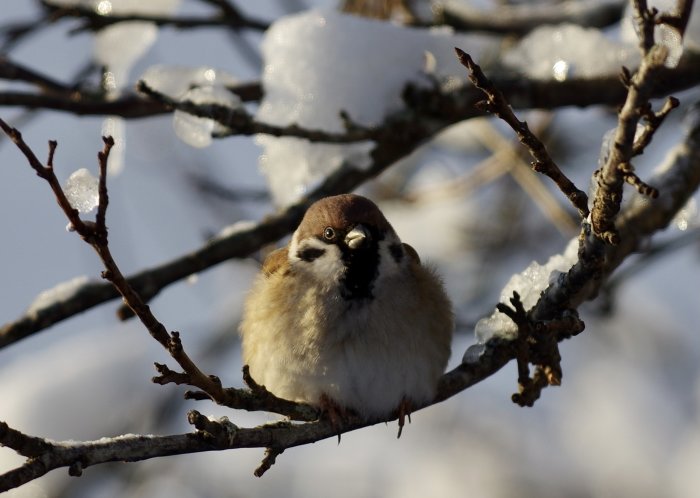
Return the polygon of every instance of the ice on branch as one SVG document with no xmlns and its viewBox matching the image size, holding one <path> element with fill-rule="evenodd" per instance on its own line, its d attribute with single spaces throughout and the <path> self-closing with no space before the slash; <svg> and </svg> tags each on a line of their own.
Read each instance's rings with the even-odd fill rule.
<svg viewBox="0 0 700 498">
<path fill-rule="evenodd" d="M 189 145 L 195 147 L 205 147 L 211 145 L 213 133 L 222 133 L 226 131 L 225 127 L 212 119 L 195 116 L 186 112 L 177 110 L 173 117 L 173 124 L 175 132 L 179 138 Z M 181 101 L 189 101 L 195 104 L 215 104 L 234 109 L 241 105 L 240 98 L 220 86 L 194 88 L 188 91 L 181 97 Z"/>
<path fill-rule="evenodd" d="M 72 173 L 66 182 L 63 188 L 66 196 L 72 207 L 76 209 L 81 213 L 87 213 L 93 210 L 97 206 L 99 201 L 98 180 L 87 168 L 82 168 Z"/>
<path fill-rule="evenodd" d="M 618 73 L 622 65 L 634 67 L 640 59 L 637 47 L 615 42 L 607 38 L 597 29 L 587 29 L 571 23 L 553 26 L 543 26 L 533 31 L 524 38 L 513 48 L 504 54 L 503 63 L 510 68 L 531 78 L 543 80 L 553 79 L 562 81 L 572 78 L 589 78 Z"/>
<path fill-rule="evenodd" d="M 552 256 L 543 266 L 534 261 L 521 273 L 513 275 L 501 292 L 499 302 L 509 305 L 509 301 L 513 296 L 513 292 L 518 292 L 525 310 L 530 310 L 538 301 L 542 292 L 563 273 L 567 272 L 577 261 L 578 247 L 579 243 L 578 238 L 574 238 L 569 243 L 563 253 Z M 478 321 L 476 325 L 475 332 L 478 342 L 482 344 L 494 337 L 513 339 L 517 336 L 517 325 L 506 315 L 497 310 L 491 315 Z"/>
<path fill-rule="evenodd" d="M 297 124 L 303 127 L 343 133 L 344 126 L 339 113 L 345 110 L 354 122 L 367 126 L 380 125 L 388 113 L 403 108 L 401 93 L 407 83 L 430 85 L 430 79 L 425 72 L 425 52 L 430 53 L 435 66 L 430 70 L 437 77 L 464 77 L 464 71 L 454 56 L 454 46 L 464 47 L 478 60 L 490 47 L 495 51 L 496 39 L 481 35 L 457 35 L 446 29 L 419 29 L 328 11 L 315 10 L 279 19 L 267 32 L 262 45 L 265 67 L 262 80 L 266 94 L 256 115 L 257 120 L 283 126 Z M 368 153 L 374 144 L 367 142 L 349 145 L 335 145 L 312 143 L 299 139 L 262 136 L 257 141 L 264 149 L 260 161 L 260 166 L 268 181 L 274 200 L 283 206 L 297 199 L 315 183 L 345 162 L 361 167 L 369 163 Z"/>
</svg>

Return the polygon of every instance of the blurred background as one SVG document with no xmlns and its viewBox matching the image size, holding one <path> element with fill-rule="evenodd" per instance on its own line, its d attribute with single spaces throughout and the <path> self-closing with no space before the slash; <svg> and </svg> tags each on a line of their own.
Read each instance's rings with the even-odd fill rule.
<svg viewBox="0 0 700 498">
<path fill-rule="evenodd" d="M 668 229 L 647 242 L 655 257 L 631 257 L 599 296 L 579 309 L 587 330 L 561 345 L 563 386 L 546 389 L 533 408 L 520 408 L 509 400 L 518 385 L 515 363 L 450 400 L 416 413 L 398 442 L 394 425 L 379 425 L 307 446 L 287 450 L 261 479 L 252 476 L 264 453 L 257 449 L 207 453 L 88 468 L 79 479 L 60 469 L 7 494 L 19 497 L 193 497 L 338 496 L 397 497 L 439 496 L 520 497 L 697 496 L 700 483 L 697 468 L 700 461 L 700 222 L 692 201 Z M 232 223 L 258 220 L 307 191 L 326 171 L 306 165 L 308 176 L 293 177 L 297 161 L 329 161 L 338 151 L 317 154 L 301 146 L 274 151 L 269 139 L 237 136 L 215 139 L 206 147 L 192 147 L 174 127 L 172 114 L 111 122 L 104 116 L 85 116 L 2 105 L 0 116 L 18 129 L 42 159 L 49 139 L 59 141 L 54 164 L 63 182 L 78 168 L 97 170 L 96 157 L 105 130 L 116 129 L 123 142 L 121 168 L 109 177 L 110 204 L 107 216 L 112 252 L 127 276 L 192 251 Z M 561 252 L 578 231 L 572 211 L 552 185 L 520 165 L 523 156 L 502 124 L 483 118 L 453 125 L 360 190 L 377 201 L 403 240 L 413 245 L 443 276 L 459 317 L 450 367 L 456 366 L 474 338 L 475 322 L 491 313 L 509 276 Z M 0 350 L 0 420 L 28 434 L 59 440 L 87 440 L 127 433 L 171 434 L 189 431 L 185 413 L 193 408 L 212 416 L 226 415 L 239 426 L 253 426 L 275 418 L 271 415 L 235 412 L 205 402 L 183 401 L 184 387 L 152 385 L 153 362 L 173 363 L 136 320 L 118 321 L 113 300 Z M 101 84 L 104 53 L 134 53 L 102 88 L 116 96 L 133 91 L 134 83 L 155 65 L 218 69 L 243 82 L 260 80 L 272 86 L 296 75 L 272 70 L 283 66 L 313 80 L 313 67 L 293 50 L 280 60 L 278 45 L 304 49 L 305 25 L 272 26 L 276 37 L 264 42 L 267 30 L 211 28 L 142 30 L 134 47 L 99 41 L 74 18 L 39 23 L 46 12 L 39 1 L 4 0 L 0 22 L 4 56 L 60 81 Z M 37 178 L 13 144 L 2 137 L 0 149 L 0 323 L 18 319 L 42 292 L 78 278 L 99 279 L 100 263 L 88 245 L 66 230 L 66 222 L 45 182 Z M 226 386 L 242 386 L 237 326 L 246 292 L 259 266 L 259 256 L 229 261 L 164 289 L 150 304 L 168 330 L 179 330 L 189 353 L 203 370 L 218 375 Z M 587 191 L 606 132 L 616 125 L 614 109 L 595 107 L 521 112 L 577 186 Z M 338 9 L 391 18 L 392 30 L 408 30 L 402 2 L 262 1 L 236 4 L 248 17 L 269 23 L 291 15 L 350 29 L 349 39 L 385 29 L 343 20 Z M 698 86 L 676 94 L 682 101 L 635 164 L 644 179 L 678 141 L 684 113 L 700 96 Z M 460 35 L 487 63 L 518 37 L 443 32 L 445 46 Z M 286 111 L 270 120 L 293 116 L 307 126 L 338 110 L 324 107 L 318 90 L 305 101 L 289 97 Z M 382 102 L 382 94 L 369 89 L 395 74 L 389 57 L 385 68 L 355 76 L 346 107 L 365 97 Z M 152 2 L 153 12 L 196 17 L 210 14 L 217 1 Z M 634 57 L 616 20 L 595 35 L 622 48 L 611 65 Z M 0 473 L 20 465 L 23 459 L 0 447 Z M 28 89 L 30 85 L 0 79 L 0 93 Z M 436 77 L 455 70 L 438 53 Z M 585 75 L 584 62 L 572 55 L 571 76 Z M 429 18 L 436 5 L 417 1 L 415 11 Z M 430 57 L 421 53 L 418 67 L 431 76 Z M 349 66 L 371 55 L 347 53 Z M 18 39 L 10 28 L 33 25 Z M 576 32 L 567 31 L 567 48 L 577 44 Z M 311 60 L 323 57 L 325 45 L 316 45 Z M 473 1 L 471 7 L 494 8 L 489 1 Z M 165 85 L 174 73 L 166 71 L 157 84 Z M 281 154 L 287 163 L 270 164 Z"/>
</svg>

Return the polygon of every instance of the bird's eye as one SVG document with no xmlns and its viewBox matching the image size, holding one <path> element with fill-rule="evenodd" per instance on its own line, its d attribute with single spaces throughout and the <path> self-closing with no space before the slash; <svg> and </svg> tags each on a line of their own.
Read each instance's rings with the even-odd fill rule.
<svg viewBox="0 0 700 498">
<path fill-rule="evenodd" d="M 329 241 L 334 239 L 336 234 L 334 229 L 331 227 L 326 227 L 324 230 L 323 235 L 324 239 L 329 240 Z"/>
</svg>

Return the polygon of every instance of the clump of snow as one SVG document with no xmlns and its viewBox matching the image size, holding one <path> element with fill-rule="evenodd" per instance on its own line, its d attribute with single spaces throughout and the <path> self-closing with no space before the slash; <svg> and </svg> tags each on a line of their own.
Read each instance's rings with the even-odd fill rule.
<svg viewBox="0 0 700 498">
<path fill-rule="evenodd" d="M 223 125 L 212 119 L 195 116 L 180 110 L 176 110 L 173 117 L 173 124 L 175 132 L 179 138 L 189 145 L 198 148 L 209 146 L 212 141 L 212 133 L 222 133 L 227 130 Z M 240 98 L 219 85 L 192 88 L 181 97 L 181 101 L 189 101 L 195 104 L 216 104 L 234 109 L 241 105 Z"/>
<path fill-rule="evenodd" d="M 387 114 L 402 108 L 401 92 L 407 83 L 430 84 L 430 79 L 425 75 L 426 52 L 430 53 L 431 71 L 440 77 L 457 76 L 464 80 L 465 71 L 455 58 L 453 47 L 458 46 L 468 51 L 478 61 L 489 48 L 496 48 L 495 38 L 479 35 L 457 35 L 447 29 L 428 29 L 408 28 L 389 23 L 328 11 L 314 10 L 278 19 L 266 33 L 262 46 L 265 65 L 262 80 L 266 94 L 256 115 L 258 120 L 282 126 L 296 124 L 303 127 L 336 132 L 345 131 L 339 112 L 345 110 L 354 122 L 367 126 L 379 125 Z M 279 204 L 288 204 L 298 199 L 313 184 L 353 156 L 352 164 L 368 162 L 367 153 L 373 148 L 371 143 L 336 145 L 313 143 L 298 139 L 260 136 L 256 142 L 264 148 L 259 165 L 268 180 L 274 200 Z"/>
<path fill-rule="evenodd" d="M 567 272 L 577 262 L 578 246 L 578 238 L 573 238 L 567 246 L 563 254 L 554 255 L 543 265 L 533 261 L 522 273 L 513 275 L 501 292 L 500 303 L 509 304 L 514 292 L 518 292 L 525 310 L 531 309 L 538 301 L 542 292 L 563 273 Z M 478 321 L 476 325 L 475 332 L 478 342 L 483 344 L 493 337 L 498 337 L 508 339 L 514 339 L 517 335 L 517 326 L 508 316 L 496 310 L 493 314 Z"/>
<path fill-rule="evenodd" d="M 154 24 L 140 21 L 131 21 L 110 25 L 99 31 L 95 36 L 95 42 L 94 55 L 96 62 L 108 68 L 112 75 L 116 87 L 123 86 L 126 82 L 129 70 L 135 61 L 142 57 L 155 41 L 157 37 L 158 29 Z"/>
<path fill-rule="evenodd" d="M 237 79 L 228 73 L 224 71 L 207 66 L 193 67 L 160 64 L 149 67 L 143 74 L 140 79 L 144 81 L 148 86 L 158 92 L 169 96 L 172 98 L 179 98 L 190 89 L 194 87 L 213 86 L 220 86 L 233 85 L 237 83 Z"/>
<path fill-rule="evenodd" d="M 76 209 L 81 213 L 87 213 L 93 210 L 98 204 L 99 199 L 98 184 L 98 180 L 87 168 L 81 168 L 72 173 L 66 182 L 63 188 L 65 194 L 72 207 Z"/>
<path fill-rule="evenodd" d="M 38 294 L 34 300 L 29 306 L 26 311 L 27 315 L 33 315 L 43 308 L 61 301 L 64 301 L 70 298 L 89 281 L 88 277 L 83 275 L 74 278 L 68 281 L 60 283 L 53 288 L 45 290 Z"/>
<path fill-rule="evenodd" d="M 223 228 L 214 238 L 214 239 L 218 240 L 227 238 L 236 234 L 255 228 L 258 224 L 256 222 L 249 220 L 241 220 L 234 223 Z"/>
<path fill-rule="evenodd" d="M 597 29 L 588 29 L 574 24 L 545 25 L 534 30 L 520 41 L 517 45 L 505 53 L 503 57 L 504 65 L 531 78 L 543 80 L 554 79 L 562 81 L 572 78 L 588 78 L 617 73 L 622 65 L 633 66 L 639 61 L 639 55 L 636 46 L 617 43 L 607 38 Z"/>
</svg>

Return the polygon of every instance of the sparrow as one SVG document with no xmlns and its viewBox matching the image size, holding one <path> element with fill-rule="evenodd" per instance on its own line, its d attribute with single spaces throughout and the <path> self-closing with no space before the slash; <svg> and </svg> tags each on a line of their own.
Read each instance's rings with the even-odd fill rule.
<svg viewBox="0 0 700 498">
<path fill-rule="evenodd" d="M 435 398 L 439 378 L 445 369 L 450 355 L 454 320 L 452 308 L 441 281 L 434 271 L 421 263 L 417 253 L 410 245 L 403 243 L 376 204 L 361 195 L 347 194 L 320 199 L 309 207 L 288 245 L 269 254 L 247 297 L 240 327 L 243 361 L 255 381 L 280 398 L 313 405 L 330 414 L 332 422 L 349 411 L 367 420 L 385 420 L 393 413 L 399 413 L 399 436 L 406 415 L 410 416 L 411 406 L 421 406 Z"/>
</svg>

